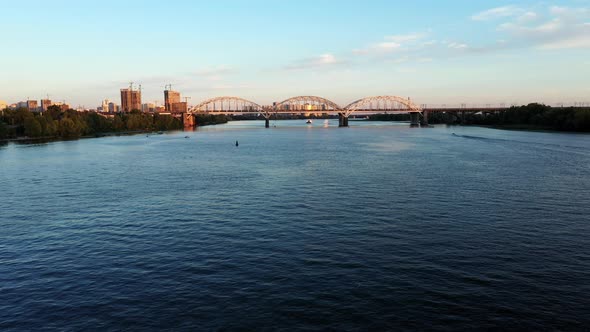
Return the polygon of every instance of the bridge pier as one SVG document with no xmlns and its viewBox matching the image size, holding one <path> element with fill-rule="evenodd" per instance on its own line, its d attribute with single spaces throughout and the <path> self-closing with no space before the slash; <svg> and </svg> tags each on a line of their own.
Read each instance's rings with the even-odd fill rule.
<svg viewBox="0 0 590 332">
<path fill-rule="evenodd" d="M 182 120 L 184 128 L 192 128 L 196 127 L 196 121 L 194 115 L 190 113 L 182 113 Z"/>
<path fill-rule="evenodd" d="M 270 127 L 270 123 L 269 118 L 265 118 L 265 128 L 269 128 Z"/>
<path fill-rule="evenodd" d="M 342 113 L 340 113 L 338 114 L 339 118 L 339 127 L 348 127 L 348 116 Z"/>
<path fill-rule="evenodd" d="M 419 127 L 420 125 L 419 117 L 420 113 L 418 112 L 412 112 L 410 113 L 411 127 Z"/>
<path fill-rule="evenodd" d="M 428 127 L 429 126 L 428 121 L 428 110 L 423 110 L 422 114 L 422 118 L 421 125 L 422 126 Z"/>
</svg>

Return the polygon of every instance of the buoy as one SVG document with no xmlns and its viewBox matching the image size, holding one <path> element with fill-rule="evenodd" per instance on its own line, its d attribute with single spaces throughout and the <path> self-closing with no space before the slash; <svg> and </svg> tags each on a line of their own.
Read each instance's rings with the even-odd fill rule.
<svg viewBox="0 0 590 332">
<path fill-rule="evenodd" d="M 239 144 L 237 140 L 235 144 L 237 146 L 235 147 L 239 146 Z"/>
</svg>

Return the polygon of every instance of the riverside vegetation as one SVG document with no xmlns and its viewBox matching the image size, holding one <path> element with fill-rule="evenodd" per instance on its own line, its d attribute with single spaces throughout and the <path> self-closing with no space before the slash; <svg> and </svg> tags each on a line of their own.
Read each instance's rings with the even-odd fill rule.
<svg viewBox="0 0 590 332">
<path fill-rule="evenodd" d="M 590 132 L 590 108 L 553 108 L 549 106 L 537 103 L 533 103 L 528 105 L 516 107 L 512 107 L 504 111 L 493 112 L 489 113 L 467 113 L 462 123 L 458 116 L 452 113 L 431 112 L 428 117 L 429 124 L 456 124 L 490 126 L 499 128 L 514 129 L 548 130 L 586 132 Z M 409 114 L 377 114 L 370 116 L 370 120 L 381 121 L 409 121 Z"/>
<path fill-rule="evenodd" d="M 126 132 L 178 130 L 183 128 L 182 121 L 169 115 L 149 114 L 142 113 L 137 110 L 124 114 L 116 114 L 111 119 L 94 112 L 78 112 L 72 109 L 63 111 L 57 106 L 50 106 L 46 112 L 40 113 L 31 112 L 25 108 L 13 110 L 5 109 L 0 117 L 0 139 L 5 139 L 22 137 L 37 138 L 62 138 L 67 139 L 85 136 L 96 136 L 109 133 L 119 133 Z"/>
</svg>

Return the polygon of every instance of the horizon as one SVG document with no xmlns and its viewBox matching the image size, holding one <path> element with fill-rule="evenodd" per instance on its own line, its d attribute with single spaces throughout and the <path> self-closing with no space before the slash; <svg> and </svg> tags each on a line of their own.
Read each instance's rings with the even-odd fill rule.
<svg viewBox="0 0 590 332">
<path fill-rule="evenodd" d="M 133 1 L 122 4 L 110 0 L 95 4 L 82 4 L 72 1 L 28 1 L 5 4 L 6 13 L 27 13 L 26 19 L 11 14 L 0 22 L 0 29 L 5 46 L 14 46 L 2 55 L 0 89 L 0 99 L 10 104 L 28 99 L 37 100 L 46 98 L 95 109 L 105 98 L 120 104 L 120 89 L 129 87 L 129 81 L 142 84 L 142 103 L 162 103 L 164 86 L 170 84 L 193 104 L 212 97 L 227 95 L 238 96 L 266 105 L 298 95 L 319 95 L 342 105 L 359 98 L 375 95 L 394 95 L 410 97 L 418 104 L 502 103 L 511 104 L 543 103 L 550 104 L 590 101 L 590 1 L 578 0 L 545 2 L 537 1 L 499 1 L 492 5 L 483 1 L 454 1 L 450 3 L 372 1 L 368 3 L 340 3 L 332 1 L 284 3 L 224 1 L 204 4 L 181 1 L 162 3 Z"/>
</svg>

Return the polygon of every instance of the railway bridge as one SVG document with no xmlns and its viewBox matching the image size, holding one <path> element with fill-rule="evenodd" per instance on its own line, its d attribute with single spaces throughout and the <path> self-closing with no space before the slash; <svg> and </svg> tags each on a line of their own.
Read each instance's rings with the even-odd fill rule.
<svg viewBox="0 0 590 332">
<path fill-rule="evenodd" d="M 217 97 L 205 100 L 190 108 L 187 113 L 182 114 L 185 126 L 196 126 L 195 115 L 204 114 L 215 114 L 240 115 L 255 114 L 261 116 L 265 119 L 265 127 L 269 127 L 270 119 L 273 114 L 289 114 L 316 113 L 338 115 L 340 127 L 348 127 L 348 120 L 350 115 L 366 115 L 386 113 L 391 114 L 410 114 L 411 127 L 428 126 L 428 115 L 432 112 L 445 112 L 452 113 L 462 120 L 467 112 L 490 112 L 502 110 L 496 107 L 469 108 L 464 107 L 429 107 L 414 103 L 411 99 L 393 95 L 375 96 L 362 98 L 352 102 L 345 106 L 341 106 L 325 98 L 316 96 L 300 96 L 292 97 L 269 106 L 264 106 L 252 101 L 243 98 L 232 96 Z"/>
</svg>

